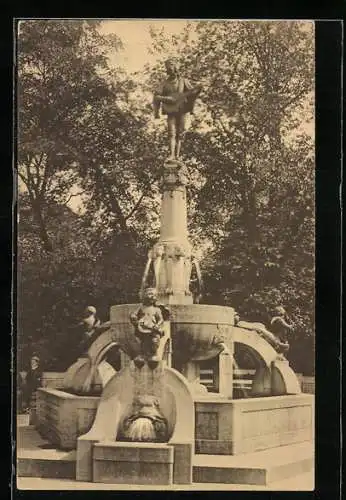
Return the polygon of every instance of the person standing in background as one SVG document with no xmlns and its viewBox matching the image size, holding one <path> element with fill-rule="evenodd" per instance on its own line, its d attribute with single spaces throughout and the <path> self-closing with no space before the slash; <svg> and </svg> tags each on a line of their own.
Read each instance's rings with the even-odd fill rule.
<svg viewBox="0 0 346 500">
<path fill-rule="evenodd" d="M 40 359 L 37 355 L 33 355 L 30 360 L 30 366 L 28 371 L 26 374 L 22 389 L 23 401 L 24 410 L 28 413 L 32 407 L 35 401 L 35 394 L 37 390 L 42 384 L 42 370 L 40 366 Z"/>
</svg>

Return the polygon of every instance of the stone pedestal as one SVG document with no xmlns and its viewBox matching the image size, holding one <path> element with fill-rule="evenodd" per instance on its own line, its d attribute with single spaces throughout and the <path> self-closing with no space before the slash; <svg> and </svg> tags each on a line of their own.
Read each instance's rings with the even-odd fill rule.
<svg viewBox="0 0 346 500">
<path fill-rule="evenodd" d="M 190 361 L 185 364 L 182 369 L 182 373 L 189 383 L 193 383 L 199 380 L 200 372 L 199 368 L 199 364 L 196 362 Z"/>
<path fill-rule="evenodd" d="M 169 485 L 173 483 L 173 473 L 174 451 L 173 447 L 165 444 L 153 443 L 137 443 L 101 442 L 95 444 L 93 450 L 93 482 L 120 484 L 144 484 Z"/>
</svg>

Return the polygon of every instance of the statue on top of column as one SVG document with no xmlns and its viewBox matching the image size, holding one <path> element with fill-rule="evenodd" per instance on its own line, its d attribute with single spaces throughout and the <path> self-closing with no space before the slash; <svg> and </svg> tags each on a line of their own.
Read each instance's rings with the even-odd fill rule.
<svg viewBox="0 0 346 500">
<path fill-rule="evenodd" d="M 185 130 L 187 113 L 193 114 L 195 101 L 202 89 L 200 86 L 193 87 L 189 81 L 180 75 L 177 63 L 174 59 L 170 59 L 165 62 L 168 77 L 163 83 L 160 89 L 154 95 L 154 112 L 155 118 L 159 118 L 160 114 L 160 109 L 162 106 L 162 113 L 167 115 L 168 132 L 170 155 L 169 159 L 178 159 L 180 155 L 182 139 Z"/>
</svg>

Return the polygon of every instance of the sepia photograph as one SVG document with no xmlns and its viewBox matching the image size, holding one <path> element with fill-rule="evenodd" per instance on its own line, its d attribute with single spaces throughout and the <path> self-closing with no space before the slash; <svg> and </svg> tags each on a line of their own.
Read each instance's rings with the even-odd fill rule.
<svg viewBox="0 0 346 500">
<path fill-rule="evenodd" d="M 84 19 L 20 19 L 15 22 L 16 95 L 17 271 L 16 364 L 15 368 L 16 484 L 18 490 L 315 491 L 315 21 L 304 20 Z"/>
</svg>

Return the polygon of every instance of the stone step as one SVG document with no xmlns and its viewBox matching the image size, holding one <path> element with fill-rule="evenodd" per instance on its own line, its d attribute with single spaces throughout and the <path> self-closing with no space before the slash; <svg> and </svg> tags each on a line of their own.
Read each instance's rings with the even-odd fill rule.
<svg viewBox="0 0 346 500">
<path fill-rule="evenodd" d="M 312 443 L 307 442 L 293 445 L 278 447 L 256 452 L 233 456 L 229 455 L 195 455 L 193 462 L 193 481 L 197 483 L 215 483 L 234 484 L 265 485 L 300 475 L 311 471 L 314 466 L 314 452 Z"/>
<path fill-rule="evenodd" d="M 65 479 L 75 479 L 76 473 L 76 451 L 67 452 L 54 449 L 45 439 L 44 441 L 32 425 L 20 426 L 17 429 L 17 476 L 22 477 L 27 477 Z"/>
<path fill-rule="evenodd" d="M 180 485 L 175 484 L 162 486 L 162 485 L 134 485 L 101 483 L 79 482 L 67 479 L 26 478 L 17 478 L 17 488 L 27 490 L 57 490 L 61 491 L 72 490 L 84 490 L 88 491 L 92 490 L 101 491 L 99 490 L 122 491 L 137 491 L 141 492 L 147 490 L 151 491 L 155 490 L 162 491 L 255 491 L 299 491 L 314 491 L 314 480 L 312 472 L 284 480 L 272 483 L 268 486 L 264 485 L 253 485 L 205 483 L 196 483 Z"/>
<path fill-rule="evenodd" d="M 314 452 L 312 443 L 308 442 L 279 447 L 253 453 L 233 456 L 229 455 L 193 455 L 193 483 L 207 483 L 264 486 L 286 480 L 303 475 L 312 471 L 314 466 Z M 25 478 L 47 478 L 54 479 L 75 480 L 76 474 L 76 451 L 69 452 L 57 450 L 50 446 L 48 442 L 41 438 L 33 426 L 23 426 L 18 428 L 17 435 L 17 476 Z"/>
</svg>

